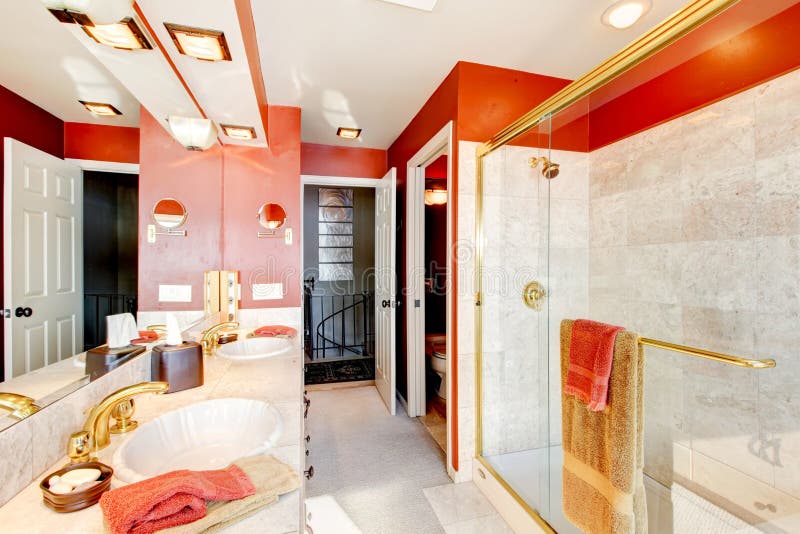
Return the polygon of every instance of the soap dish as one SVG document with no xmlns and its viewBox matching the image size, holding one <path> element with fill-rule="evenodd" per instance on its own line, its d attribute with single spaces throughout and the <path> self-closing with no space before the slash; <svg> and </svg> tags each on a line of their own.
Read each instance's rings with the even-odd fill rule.
<svg viewBox="0 0 800 534">
<path fill-rule="evenodd" d="M 223 334 L 218 337 L 217 343 L 220 345 L 229 343 L 237 341 L 238 337 L 238 333 L 226 333 L 228 334 Z"/>
<path fill-rule="evenodd" d="M 44 504 L 53 510 L 60 513 L 68 513 L 78 511 L 89 507 L 97 503 L 104 492 L 109 489 L 113 473 L 113 468 L 98 462 L 87 462 L 71 465 L 45 476 L 40 483 Z M 70 471 L 83 468 L 92 468 L 100 470 L 101 474 L 97 484 L 85 490 L 63 494 L 57 494 L 50 491 L 48 482 L 52 476 L 61 476 Z"/>
</svg>

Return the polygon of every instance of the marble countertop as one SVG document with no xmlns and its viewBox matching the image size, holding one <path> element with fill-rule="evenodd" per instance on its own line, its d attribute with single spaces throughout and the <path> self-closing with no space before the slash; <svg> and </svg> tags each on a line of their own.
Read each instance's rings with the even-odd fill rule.
<svg viewBox="0 0 800 534">
<path fill-rule="evenodd" d="M 284 420 L 284 434 L 271 454 L 291 466 L 302 476 L 304 448 L 302 444 L 303 420 L 303 381 L 302 374 L 303 358 L 298 339 L 294 350 L 283 355 L 256 361 L 234 362 L 217 357 L 205 358 L 205 384 L 200 387 L 167 395 L 143 395 L 136 398 L 136 420 L 145 423 L 164 413 L 204 400 L 219 398 L 247 398 L 268 401 L 278 409 Z M 39 481 L 68 462 L 65 456 L 0 509 L 0 523 L 4 532 L 80 534 L 104 534 L 101 509 L 96 505 L 84 510 L 68 514 L 57 513 L 43 505 Z M 283 534 L 300 532 L 301 504 L 301 489 L 280 497 L 279 501 L 256 514 L 222 531 L 227 534 Z M 98 453 L 98 460 L 112 466 L 113 452 L 130 436 L 136 435 L 134 431 L 126 436 L 112 436 L 111 445 Z M 114 478 L 112 488 L 123 484 Z"/>
</svg>

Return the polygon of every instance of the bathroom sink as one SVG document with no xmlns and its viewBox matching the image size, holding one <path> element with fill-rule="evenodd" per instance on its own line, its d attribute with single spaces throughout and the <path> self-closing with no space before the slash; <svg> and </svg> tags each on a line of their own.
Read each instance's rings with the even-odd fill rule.
<svg viewBox="0 0 800 534">
<path fill-rule="evenodd" d="M 283 420 L 276 408 L 266 402 L 247 399 L 227 398 L 204 401 L 164 414 L 140 427 L 120 447 L 113 456 L 115 475 L 122 481 L 130 483 L 178 469 L 206 470 L 222 468 L 239 458 L 261 454 L 275 446 L 283 432 Z"/>
<path fill-rule="evenodd" d="M 286 353 L 292 349 L 292 339 L 273 337 L 256 337 L 230 343 L 219 347 L 216 352 L 219 357 L 231 360 L 254 360 L 272 357 Z"/>
</svg>

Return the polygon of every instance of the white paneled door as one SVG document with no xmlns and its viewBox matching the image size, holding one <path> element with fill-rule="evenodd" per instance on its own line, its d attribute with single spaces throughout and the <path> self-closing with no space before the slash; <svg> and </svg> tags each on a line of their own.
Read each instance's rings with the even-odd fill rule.
<svg viewBox="0 0 800 534">
<path fill-rule="evenodd" d="M 4 292 L 6 315 L 4 348 L 5 380 L 18 376 L 82 352 L 83 340 L 83 286 L 82 171 L 76 166 L 10 138 L 4 138 Z"/>
<path fill-rule="evenodd" d="M 392 168 L 376 188 L 375 281 L 376 331 L 375 382 L 381 396 L 391 414 L 395 416 L 396 374 L 395 348 L 396 332 L 396 311 L 397 301 L 396 294 L 397 282 L 396 257 L 396 169 Z"/>
</svg>

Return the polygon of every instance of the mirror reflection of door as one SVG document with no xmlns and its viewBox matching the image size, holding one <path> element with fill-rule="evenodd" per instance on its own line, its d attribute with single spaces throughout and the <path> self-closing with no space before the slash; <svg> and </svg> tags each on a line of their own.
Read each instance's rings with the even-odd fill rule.
<svg viewBox="0 0 800 534">
<path fill-rule="evenodd" d="M 19 376 L 70 357 L 92 347 L 104 344 L 107 336 L 105 317 L 110 314 L 136 311 L 138 252 L 138 175 L 88 171 L 83 172 L 75 165 L 14 140 L 6 138 L 4 155 L 9 173 L 5 175 L 4 216 L 4 307 L 10 311 L 3 325 L 3 356 L 0 360 L 0 382 Z M 18 318 L 14 312 L 18 307 L 22 312 Z"/>
</svg>

